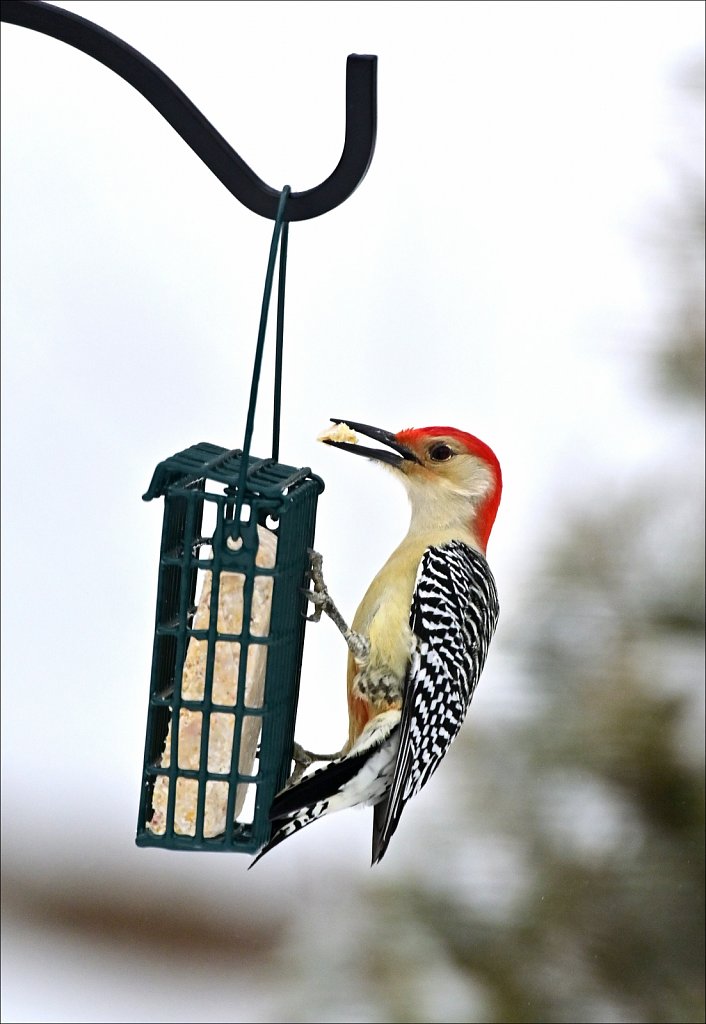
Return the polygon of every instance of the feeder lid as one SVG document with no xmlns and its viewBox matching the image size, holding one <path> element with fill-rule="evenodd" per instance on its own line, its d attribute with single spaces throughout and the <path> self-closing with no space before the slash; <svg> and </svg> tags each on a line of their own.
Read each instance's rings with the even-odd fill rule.
<svg viewBox="0 0 706 1024">
<path fill-rule="evenodd" d="M 175 483 L 183 487 L 205 478 L 236 487 L 239 480 L 242 453 L 240 449 L 227 449 L 204 441 L 168 458 L 157 465 L 148 489 L 142 499 L 148 501 L 161 496 Z M 248 460 L 247 481 L 248 489 L 265 497 L 281 497 L 282 493 L 305 480 L 313 480 L 317 485 L 320 493 L 324 488 L 323 480 L 306 467 L 299 469 L 281 464 L 271 459 L 258 459 L 251 456 Z"/>
</svg>

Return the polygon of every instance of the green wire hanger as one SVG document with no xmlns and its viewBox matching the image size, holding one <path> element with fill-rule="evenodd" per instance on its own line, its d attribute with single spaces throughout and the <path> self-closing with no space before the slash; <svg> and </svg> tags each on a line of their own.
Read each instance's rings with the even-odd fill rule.
<svg viewBox="0 0 706 1024">
<path fill-rule="evenodd" d="M 285 289 L 289 223 L 284 218 L 287 201 L 291 191 L 290 186 L 285 186 L 280 196 L 269 253 L 252 377 L 236 502 L 235 521 L 240 524 L 255 417 L 268 317 L 278 252 L 279 260 L 274 388 L 274 402 L 272 436 L 272 461 L 278 462 L 281 419 L 281 389 L 283 349 Z"/>
</svg>

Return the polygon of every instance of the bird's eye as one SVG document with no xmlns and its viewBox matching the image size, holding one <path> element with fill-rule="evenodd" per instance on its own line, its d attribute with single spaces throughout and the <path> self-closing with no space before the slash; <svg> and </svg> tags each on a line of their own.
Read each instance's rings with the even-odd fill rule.
<svg viewBox="0 0 706 1024">
<path fill-rule="evenodd" d="M 438 462 L 446 461 L 453 457 L 454 453 L 452 449 L 447 445 L 442 443 L 433 446 L 429 452 L 429 456 L 433 461 Z"/>
</svg>

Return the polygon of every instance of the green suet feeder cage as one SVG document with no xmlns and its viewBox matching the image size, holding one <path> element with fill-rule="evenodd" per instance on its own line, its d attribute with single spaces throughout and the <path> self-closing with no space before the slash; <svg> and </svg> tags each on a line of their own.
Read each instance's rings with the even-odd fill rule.
<svg viewBox="0 0 706 1024">
<path fill-rule="evenodd" d="M 158 465 L 145 499 L 163 496 L 165 502 L 159 569 L 156 624 L 150 690 L 143 783 L 137 835 L 137 845 L 180 849 L 255 852 L 270 838 L 268 811 L 272 800 L 289 775 L 307 604 L 302 594 L 313 540 L 317 501 L 324 482 L 309 472 L 267 460 L 247 459 L 244 490 L 239 490 L 244 453 L 200 443 Z"/>
</svg>

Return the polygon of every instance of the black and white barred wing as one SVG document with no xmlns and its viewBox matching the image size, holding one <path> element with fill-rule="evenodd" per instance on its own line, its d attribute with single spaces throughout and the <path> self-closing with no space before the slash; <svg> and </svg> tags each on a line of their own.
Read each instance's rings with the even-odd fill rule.
<svg viewBox="0 0 706 1024">
<path fill-rule="evenodd" d="M 400 744 L 391 787 L 386 799 L 376 806 L 373 842 L 373 863 L 380 860 L 397 825 L 406 802 L 422 788 L 434 772 L 460 729 L 485 662 L 498 617 L 498 601 L 495 583 L 485 558 L 463 542 L 455 541 L 441 546 L 428 548 L 421 559 L 410 611 L 410 626 L 418 641 L 406 681 L 400 728 Z"/>
</svg>

